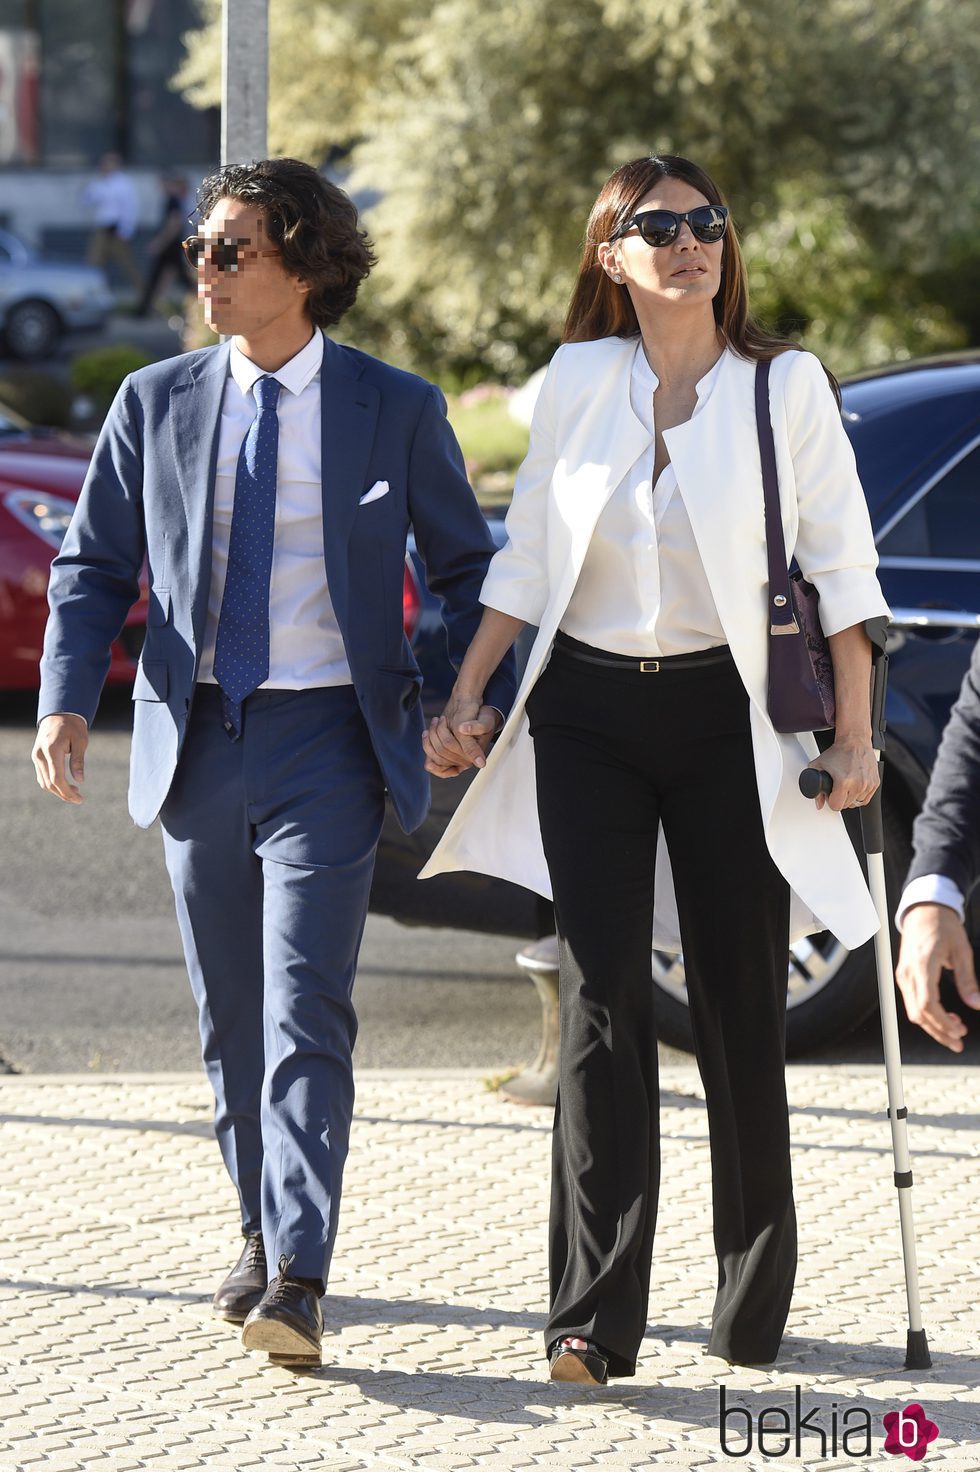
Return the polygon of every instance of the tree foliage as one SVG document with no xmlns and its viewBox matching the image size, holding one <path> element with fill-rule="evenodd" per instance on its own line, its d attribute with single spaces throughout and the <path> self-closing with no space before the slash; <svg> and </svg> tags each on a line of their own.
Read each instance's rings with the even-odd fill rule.
<svg viewBox="0 0 980 1472">
<path fill-rule="evenodd" d="M 350 189 L 372 203 L 366 214 L 382 260 L 351 319 L 350 331 L 405 362 L 463 372 L 471 363 L 511 377 L 542 361 L 557 338 L 576 267 L 587 213 L 602 181 L 622 160 L 654 150 L 685 153 L 702 163 L 725 188 L 745 247 L 755 307 L 774 325 L 791 327 L 838 369 L 964 342 L 980 322 L 980 250 L 974 243 L 980 200 L 976 161 L 980 130 L 975 94 L 980 60 L 980 0 L 679 0 L 396 0 L 270 0 L 270 149 L 321 161 L 339 149 L 348 152 Z M 219 0 L 204 0 L 202 29 L 187 38 L 188 59 L 176 82 L 193 101 L 217 100 Z"/>
</svg>

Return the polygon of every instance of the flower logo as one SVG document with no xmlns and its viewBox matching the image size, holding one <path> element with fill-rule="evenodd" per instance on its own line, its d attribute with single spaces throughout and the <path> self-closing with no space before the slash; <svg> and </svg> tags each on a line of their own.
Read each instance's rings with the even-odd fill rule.
<svg viewBox="0 0 980 1472">
<path fill-rule="evenodd" d="M 928 1419 L 919 1403 L 906 1406 L 903 1410 L 886 1413 L 883 1420 L 887 1435 L 884 1444 L 884 1451 L 894 1455 L 903 1454 L 916 1461 L 921 1461 L 925 1456 L 928 1445 L 938 1437 L 939 1431 L 937 1424 Z"/>
</svg>

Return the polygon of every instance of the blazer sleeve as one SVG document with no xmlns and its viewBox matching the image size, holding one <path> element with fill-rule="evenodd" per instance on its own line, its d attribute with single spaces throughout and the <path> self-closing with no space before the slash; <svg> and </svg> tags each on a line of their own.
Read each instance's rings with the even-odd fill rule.
<svg viewBox="0 0 980 1472">
<path fill-rule="evenodd" d="M 481 603 L 537 627 L 548 603 L 549 593 L 547 546 L 547 498 L 556 462 L 555 418 L 557 366 L 561 352 L 560 347 L 551 360 L 540 390 L 532 417 L 528 452 L 517 474 L 512 500 L 505 521 L 508 541 L 493 557 L 480 593 Z"/>
<path fill-rule="evenodd" d="M 913 826 L 913 859 L 905 884 L 925 874 L 940 874 L 952 880 L 965 897 L 980 876 L 980 645 L 978 641 L 939 747 L 923 806 Z"/>
<path fill-rule="evenodd" d="M 49 613 L 40 668 L 38 719 L 59 711 L 77 712 L 92 724 L 110 661 L 111 645 L 121 631 L 129 609 L 139 596 L 139 577 L 145 554 L 143 507 L 143 459 L 141 407 L 128 377 L 117 393 L 101 432 L 61 549 L 52 562 L 48 591 Z"/>
<path fill-rule="evenodd" d="M 876 575 L 878 559 L 865 496 L 858 475 L 854 453 L 841 421 L 839 410 L 819 358 L 809 352 L 787 352 L 788 364 L 784 398 L 788 436 L 796 483 L 799 520 L 795 557 L 805 578 L 817 587 L 822 628 L 827 637 L 866 620 L 891 616 Z"/>
<path fill-rule="evenodd" d="M 478 594 L 495 546 L 494 542 L 467 478 L 462 452 L 446 416 L 445 398 L 439 389 L 430 384 L 419 417 L 410 454 L 408 489 L 409 511 L 418 549 L 425 565 L 427 587 L 440 599 L 450 662 L 457 671 L 479 624 L 482 610 Z M 486 684 L 484 701 L 508 715 L 516 692 L 516 658 L 512 650 L 506 654 Z"/>
</svg>

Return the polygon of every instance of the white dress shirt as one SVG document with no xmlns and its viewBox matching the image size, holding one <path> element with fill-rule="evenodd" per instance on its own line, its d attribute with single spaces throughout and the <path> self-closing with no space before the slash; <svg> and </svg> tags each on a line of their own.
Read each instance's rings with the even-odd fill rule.
<svg viewBox="0 0 980 1472">
<path fill-rule="evenodd" d="M 129 239 L 134 235 L 138 221 L 138 201 L 135 186 L 129 177 L 120 169 L 110 174 L 100 175 L 89 183 L 83 191 L 83 201 L 93 211 L 95 222 L 99 227 L 115 227 L 121 239 Z"/>
<path fill-rule="evenodd" d="M 317 329 L 306 346 L 272 375 L 283 385 L 277 408 L 279 424 L 278 475 L 274 549 L 270 586 L 270 642 L 269 675 L 261 688 L 304 689 L 353 683 L 325 576 L 321 455 L 320 372 L 324 339 Z M 214 650 L 226 576 L 238 461 L 242 444 L 257 413 L 252 387 L 264 371 L 253 363 L 232 343 L 221 413 L 215 483 L 211 576 L 205 634 L 198 680 L 213 684 Z"/>
<path fill-rule="evenodd" d="M 686 654 L 727 643 L 672 464 L 668 463 L 652 486 L 655 452 L 653 395 L 659 383 L 638 341 L 630 381 L 631 409 L 650 433 L 650 447 L 637 459 L 609 498 L 596 524 L 579 579 L 560 623 L 561 630 L 577 640 L 608 651 L 637 657 Z M 695 417 L 712 392 L 725 352 L 696 386 Z"/>
<path fill-rule="evenodd" d="M 965 920 L 965 897 L 952 879 L 945 875 L 929 874 L 920 876 L 907 885 L 901 897 L 895 919 L 896 927 L 901 934 L 906 913 L 914 905 L 926 903 L 943 905 L 954 911 L 961 922 Z"/>
</svg>

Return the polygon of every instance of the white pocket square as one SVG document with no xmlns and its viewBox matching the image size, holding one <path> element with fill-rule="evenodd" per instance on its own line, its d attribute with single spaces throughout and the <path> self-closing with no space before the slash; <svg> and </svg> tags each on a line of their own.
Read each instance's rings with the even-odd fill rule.
<svg viewBox="0 0 980 1472">
<path fill-rule="evenodd" d="M 358 505 L 364 505 L 381 498 L 389 492 L 389 485 L 387 481 L 379 480 L 363 495 L 359 499 Z"/>
</svg>

